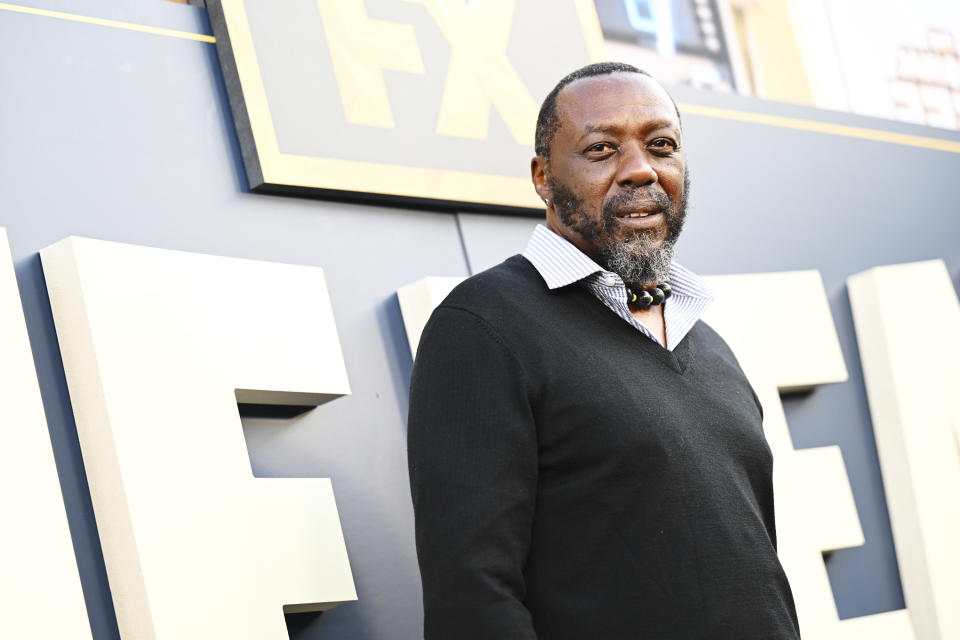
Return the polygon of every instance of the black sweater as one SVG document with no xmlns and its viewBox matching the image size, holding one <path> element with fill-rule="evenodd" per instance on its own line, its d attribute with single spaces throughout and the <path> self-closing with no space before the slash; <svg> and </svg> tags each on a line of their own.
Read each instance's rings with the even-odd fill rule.
<svg viewBox="0 0 960 640">
<path fill-rule="evenodd" d="M 516 256 L 464 282 L 435 310 L 422 335 L 412 377 L 408 429 L 409 463 L 424 600 L 426 640 L 797 639 L 799 634 L 792 594 L 776 554 L 770 451 L 763 435 L 759 403 L 730 349 L 714 331 L 700 321 L 671 353 L 642 335 L 577 284 L 550 292 L 532 264 Z"/>
</svg>

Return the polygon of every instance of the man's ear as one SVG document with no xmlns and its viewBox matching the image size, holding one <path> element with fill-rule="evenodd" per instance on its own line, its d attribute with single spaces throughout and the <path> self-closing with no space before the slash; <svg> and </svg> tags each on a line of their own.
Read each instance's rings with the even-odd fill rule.
<svg viewBox="0 0 960 640">
<path fill-rule="evenodd" d="M 543 156 L 537 155 L 531 159 L 531 177 L 535 190 L 548 209 L 551 203 L 552 195 L 548 182 L 546 173 L 547 161 Z"/>
</svg>

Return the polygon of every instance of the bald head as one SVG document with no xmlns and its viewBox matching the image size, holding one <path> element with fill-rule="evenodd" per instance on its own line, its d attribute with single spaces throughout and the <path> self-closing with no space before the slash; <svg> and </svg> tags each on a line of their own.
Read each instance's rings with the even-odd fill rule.
<svg viewBox="0 0 960 640">
<path fill-rule="evenodd" d="M 538 116 L 535 135 L 535 150 L 538 155 L 548 159 L 550 154 L 550 146 L 554 136 L 561 125 L 561 119 L 558 106 L 558 97 L 568 85 L 582 79 L 616 73 L 633 73 L 642 75 L 655 82 L 649 74 L 633 65 L 617 62 L 603 62 L 587 65 L 572 72 L 560 80 L 543 101 Z M 675 109 L 678 121 L 681 117 L 674 101 L 664 89 L 664 93 L 668 96 Z"/>
</svg>

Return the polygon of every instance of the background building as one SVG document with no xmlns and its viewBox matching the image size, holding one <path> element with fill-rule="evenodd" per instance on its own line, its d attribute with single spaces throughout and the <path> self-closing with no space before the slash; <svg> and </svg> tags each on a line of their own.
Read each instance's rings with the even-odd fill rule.
<svg viewBox="0 0 960 640">
<path fill-rule="evenodd" d="M 596 5 L 603 27 L 608 57 L 631 61 L 672 82 L 788 102 L 951 129 L 960 129 L 960 6 L 947 0 L 927 0 L 906 5 L 892 1 L 842 0 L 597 0 Z"/>
</svg>

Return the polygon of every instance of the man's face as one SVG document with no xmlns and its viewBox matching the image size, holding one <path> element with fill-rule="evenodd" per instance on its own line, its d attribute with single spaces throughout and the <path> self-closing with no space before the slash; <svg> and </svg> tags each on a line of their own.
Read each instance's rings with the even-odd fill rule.
<svg viewBox="0 0 960 640">
<path fill-rule="evenodd" d="M 563 89 L 556 100 L 560 125 L 551 142 L 549 161 L 539 157 L 533 160 L 533 180 L 539 194 L 549 200 L 546 224 L 604 267 L 621 275 L 629 285 L 655 284 L 666 276 L 676 239 L 681 230 L 685 214 L 687 178 L 680 125 L 675 109 L 665 90 L 652 79 L 639 73 L 616 73 L 579 79 Z"/>
</svg>

